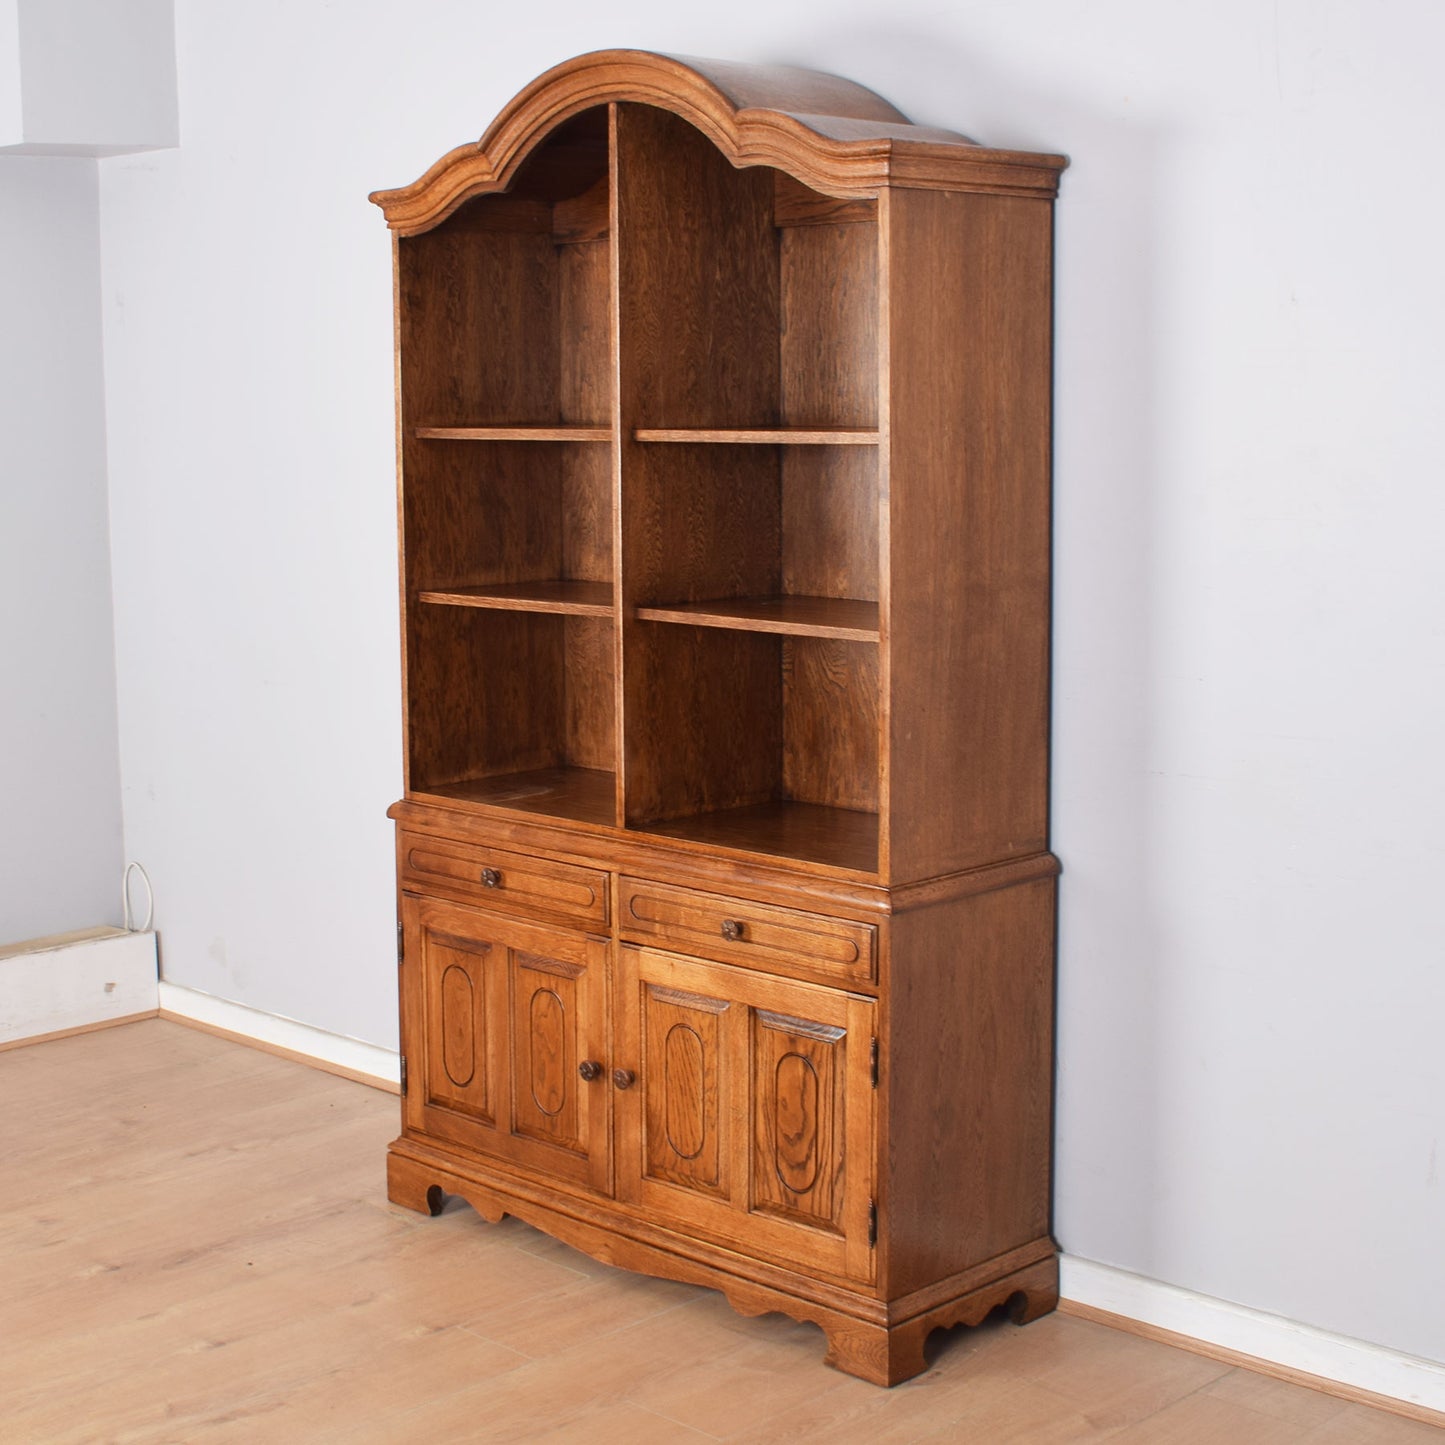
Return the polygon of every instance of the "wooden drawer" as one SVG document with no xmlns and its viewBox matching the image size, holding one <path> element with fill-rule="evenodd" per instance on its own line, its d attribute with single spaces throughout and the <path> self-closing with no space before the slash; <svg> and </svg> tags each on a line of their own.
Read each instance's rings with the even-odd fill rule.
<svg viewBox="0 0 1445 1445">
<path fill-rule="evenodd" d="M 630 941 L 651 943 L 679 952 L 790 977 L 836 984 L 872 984 L 876 976 L 876 926 L 624 877 L 620 881 L 620 936 Z"/>
<path fill-rule="evenodd" d="M 566 920 L 597 931 L 606 929 L 609 917 L 607 879 L 605 872 L 502 850 L 487 848 L 421 834 L 401 832 L 398 840 L 402 889 L 481 905 L 518 916 Z"/>
</svg>

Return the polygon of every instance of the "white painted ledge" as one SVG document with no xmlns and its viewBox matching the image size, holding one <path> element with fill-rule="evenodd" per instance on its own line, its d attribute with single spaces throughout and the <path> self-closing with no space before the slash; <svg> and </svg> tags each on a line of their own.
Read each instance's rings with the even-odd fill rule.
<svg viewBox="0 0 1445 1445">
<path fill-rule="evenodd" d="M 0 1047 L 67 1034 L 155 1013 L 158 1006 L 156 934 L 102 927 L 32 940 L 0 949 Z"/>
<path fill-rule="evenodd" d="M 1445 1413 L 1445 1365 L 1321 1330 L 1283 1317 L 1237 1305 L 1091 1261 L 1065 1255 L 1061 1259 L 1061 1295 L 1065 1299 L 1297 1372 L 1407 1403 L 1421 1409 Z"/>
<path fill-rule="evenodd" d="M 396 1092 L 400 1090 L 400 1053 L 382 1047 L 262 1011 L 162 980 L 159 986 L 159 1006 L 161 1014 L 257 1044 L 261 1047 Z"/>
</svg>

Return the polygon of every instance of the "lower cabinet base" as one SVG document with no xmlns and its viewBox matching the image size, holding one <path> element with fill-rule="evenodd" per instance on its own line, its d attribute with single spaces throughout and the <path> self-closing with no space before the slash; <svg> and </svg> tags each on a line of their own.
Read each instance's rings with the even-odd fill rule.
<svg viewBox="0 0 1445 1445">
<path fill-rule="evenodd" d="M 938 1285 L 891 1303 L 802 1276 L 701 1241 L 692 1240 L 610 1208 L 606 1202 L 555 1192 L 519 1176 L 489 1169 L 415 1139 L 403 1137 L 392 1143 L 388 1158 L 388 1196 L 393 1203 L 424 1213 L 438 1214 L 448 1193 L 464 1198 L 483 1218 L 495 1223 L 510 1214 L 603 1262 L 638 1272 L 720 1290 L 737 1313 L 750 1317 L 775 1312 L 820 1326 L 827 1340 L 826 1364 L 870 1382 L 890 1387 L 926 1370 L 925 1343 L 933 1329 L 980 1323 L 993 1309 L 1006 1305 L 1011 1319 L 1020 1326 L 1054 1310 L 1058 1301 L 1058 1263 L 1052 1239 L 1041 1239 Z"/>
</svg>

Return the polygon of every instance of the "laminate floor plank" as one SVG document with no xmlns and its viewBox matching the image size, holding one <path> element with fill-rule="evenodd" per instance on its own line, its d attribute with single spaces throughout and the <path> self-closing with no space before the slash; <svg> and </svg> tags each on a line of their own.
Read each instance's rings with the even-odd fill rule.
<svg viewBox="0 0 1445 1445">
<path fill-rule="evenodd" d="M 510 1219 L 488 1226 L 456 1200 L 432 1220 L 385 1201 L 384 1150 L 398 1123 L 394 1096 L 164 1020 L 151 1020 L 0 1053 L 0 1440 L 25 1445 L 211 1445 L 227 1442 L 440 1445 L 444 1442 L 808 1442 L 904 1445 L 925 1441 L 1033 1445 L 1110 1440 L 1209 1445 L 1445 1445 L 1444 1431 L 1072 1317 L 1056 1314 L 1020 1330 L 1000 1320 L 934 1335 L 929 1373 L 887 1392 L 825 1368 L 821 1331 L 776 1315 L 744 1320 L 714 1292 L 617 1271 Z"/>
</svg>

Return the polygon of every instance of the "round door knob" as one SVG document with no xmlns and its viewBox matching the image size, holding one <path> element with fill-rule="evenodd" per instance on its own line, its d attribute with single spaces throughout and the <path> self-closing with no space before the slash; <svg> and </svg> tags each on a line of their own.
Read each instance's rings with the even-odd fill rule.
<svg viewBox="0 0 1445 1445">
<path fill-rule="evenodd" d="M 730 941 L 741 941 L 744 936 L 744 924 L 737 920 L 727 919 L 722 922 L 721 929 L 722 935 Z"/>
<path fill-rule="evenodd" d="M 488 888 L 496 888 L 501 886 L 502 879 L 499 871 L 491 867 L 484 867 L 481 874 L 481 883 Z"/>
<path fill-rule="evenodd" d="M 636 1076 L 633 1071 L 622 1068 L 613 1070 L 612 1079 L 615 1087 L 620 1090 L 627 1090 L 635 1082 Z"/>
<path fill-rule="evenodd" d="M 599 1078 L 603 1071 L 603 1067 L 601 1063 L 591 1060 L 585 1060 L 579 1063 L 578 1072 L 582 1079 L 589 1082 Z"/>
</svg>

